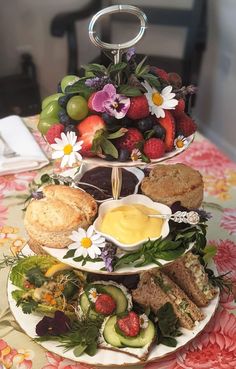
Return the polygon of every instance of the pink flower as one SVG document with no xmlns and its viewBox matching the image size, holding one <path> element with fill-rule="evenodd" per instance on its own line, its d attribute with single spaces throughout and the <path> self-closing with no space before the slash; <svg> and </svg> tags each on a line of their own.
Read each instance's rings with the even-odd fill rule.
<svg viewBox="0 0 236 369">
<path fill-rule="evenodd" d="M 95 93 L 93 98 L 92 101 L 92 109 L 98 112 L 106 112 L 110 115 L 115 117 L 115 118 L 119 119 L 123 118 L 126 114 L 130 106 L 130 99 L 124 96 L 120 95 L 116 93 L 116 88 L 111 84 L 106 84 L 102 90 Z"/>
<path fill-rule="evenodd" d="M 214 258 L 218 272 L 222 274 L 222 273 L 226 273 L 230 271 L 229 277 L 234 281 L 236 281 L 236 245 L 233 241 L 229 240 L 221 240 L 217 241 L 210 241 L 209 243 L 217 246 L 217 253 L 215 257 Z"/>
<path fill-rule="evenodd" d="M 47 154 L 51 154 L 52 150 L 49 144 L 48 143 L 39 131 L 33 131 L 32 133 L 35 139 L 43 151 Z"/>
<path fill-rule="evenodd" d="M 0 226 L 3 226 L 4 225 L 6 220 L 7 220 L 7 211 L 9 210 L 0 203 Z M 0 202 L 3 198 L 3 195 L 0 194 Z"/>
<path fill-rule="evenodd" d="M 20 349 L 17 352 L 17 350 L 10 347 L 4 340 L 0 339 L 0 363 L 4 364 L 6 368 L 25 369 L 31 369 L 32 367 L 32 359 L 34 355 L 33 351 Z"/>
<path fill-rule="evenodd" d="M 48 352 L 47 351 L 46 355 L 48 362 L 42 369 L 92 369 L 94 368 L 85 364 L 81 364 L 71 360 L 63 358 L 55 354 Z"/>
<path fill-rule="evenodd" d="M 229 231 L 230 236 L 232 234 L 236 234 L 236 208 L 225 208 L 224 211 L 223 216 L 220 223 L 220 226 L 228 231 Z"/>
<path fill-rule="evenodd" d="M 223 291 L 221 292 L 220 301 L 220 305 L 225 309 L 230 310 L 234 310 L 236 309 L 236 305 L 234 295 L 233 293 L 229 294 L 227 292 Z"/>
<path fill-rule="evenodd" d="M 19 173 L 2 176 L 0 178 L 0 191 L 23 191 L 27 190 L 28 186 L 29 183 L 36 177 L 37 173 L 36 171 L 31 171 L 29 172 Z"/>
</svg>

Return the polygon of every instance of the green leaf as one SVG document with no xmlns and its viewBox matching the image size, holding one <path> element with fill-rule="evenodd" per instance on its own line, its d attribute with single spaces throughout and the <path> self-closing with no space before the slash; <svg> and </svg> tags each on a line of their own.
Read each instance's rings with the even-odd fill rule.
<svg viewBox="0 0 236 369">
<path fill-rule="evenodd" d="M 143 73 L 142 78 L 145 80 L 152 86 L 158 90 L 159 90 L 163 89 L 161 88 L 161 84 L 158 78 L 155 76 L 151 74 L 147 73 L 148 74 L 144 74 Z"/>
<path fill-rule="evenodd" d="M 147 71 L 148 71 L 149 67 L 145 66 L 143 70 L 143 65 L 145 62 L 147 58 L 147 56 L 145 56 L 137 66 L 135 70 L 135 74 L 138 76 L 140 76 L 144 70 Z"/>
<path fill-rule="evenodd" d="M 26 277 L 28 281 L 37 287 L 41 287 L 44 283 L 44 282 L 48 281 L 48 279 L 41 270 L 38 266 L 37 266 L 30 269 L 26 272 Z"/>
<path fill-rule="evenodd" d="M 125 255 L 120 258 L 119 258 L 114 267 L 117 269 L 122 266 L 133 263 L 133 262 L 138 260 L 141 256 L 140 252 L 136 252 L 136 253 L 125 254 Z"/>
<path fill-rule="evenodd" d="M 128 97 L 133 97 L 142 95 L 142 93 L 138 87 L 135 87 L 127 85 L 119 85 L 118 89 L 117 87 L 117 92 L 120 94 L 124 95 Z"/>
<path fill-rule="evenodd" d="M 73 258 L 74 261 L 77 262 L 81 262 L 83 260 L 83 256 L 81 256 Z"/>
<path fill-rule="evenodd" d="M 86 99 L 88 99 L 92 92 L 92 89 L 85 85 L 85 80 L 80 80 L 78 81 L 77 81 L 72 85 L 67 86 L 65 90 L 66 94 L 74 93 L 78 94 L 82 96 Z"/>
<path fill-rule="evenodd" d="M 98 348 L 97 346 L 97 342 L 94 341 L 90 343 L 85 350 L 85 353 L 89 355 L 90 356 L 94 356 L 97 352 Z"/>
<path fill-rule="evenodd" d="M 118 73 L 123 70 L 127 67 L 127 63 L 123 62 L 119 62 L 121 63 L 114 64 L 110 64 L 108 68 L 108 73 L 111 74 Z"/>
<path fill-rule="evenodd" d="M 141 160 L 146 163 L 150 163 L 150 159 L 142 153 L 141 154 Z"/>
<path fill-rule="evenodd" d="M 175 338 L 171 337 L 161 337 L 160 341 L 159 339 L 159 343 L 160 343 L 166 346 L 171 347 L 176 347 L 177 345 L 177 340 Z"/>
<path fill-rule="evenodd" d="M 103 65 L 98 64 L 94 63 L 90 63 L 92 64 L 89 64 L 81 67 L 84 68 L 87 73 L 90 72 L 94 73 L 94 74 L 99 76 L 100 75 L 106 75 L 107 73 L 107 68 Z"/>
<path fill-rule="evenodd" d="M 185 251 L 186 250 L 185 247 L 179 247 L 178 249 L 165 251 L 161 251 L 156 253 L 155 255 L 156 259 L 160 259 L 168 261 L 174 260 L 182 255 Z"/>
<path fill-rule="evenodd" d="M 20 302 L 20 300 L 17 304 L 18 307 L 20 305 L 24 314 L 29 314 L 36 310 L 36 308 L 38 305 L 38 303 L 32 299 L 29 299 L 31 300 Z"/>
<path fill-rule="evenodd" d="M 67 252 L 63 257 L 63 259 L 70 258 L 72 258 L 74 256 L 76 249 L 71 249 L 67 251 Z"/>
<path fill-rule="evenodd" d="M 107 137 L 107 139 L 112 140 L 110 139 L 115 139 L 123 136 L 128 130 L 125 128 L 123 127 L 121 128 L 117 131 L 113 133 L 110 133 Z"/>
<path fill-rule="evenodd" d="M 166 337 L 177 336 L 180 334 L 179 329 L 179 321 L 174 311 L 172 304 L 169 302 L 167 302 L 157 311 L 158 325 L 159 328 L 163 337 Z"/>
<path fill-rule="evenodd" d="M 82 344 L 81 342 L 81 344 L 76 346 L 73 351 L 73 352 L 75 356 L 75 357 L 79 357 L 85 350 L 87 348 L 87 344 Z"/>
<path fill-rule="evenodd" d="M 108 139 L 104 138 L 101 142 L 101 146 L 103 151 L 104 151 L 105 154 L 110 155 L 115 158 L 117 159 L 118 157 L 118 152 L 116 148 Z"/>
<path fill-rule="evenodd" d="M 207 245 L 203 250 L 203 251 L 205 255 L 203 257 L 204 262 L 207 263 L 217 254 L 217 247 L 214 245 Z"/>
</svg>

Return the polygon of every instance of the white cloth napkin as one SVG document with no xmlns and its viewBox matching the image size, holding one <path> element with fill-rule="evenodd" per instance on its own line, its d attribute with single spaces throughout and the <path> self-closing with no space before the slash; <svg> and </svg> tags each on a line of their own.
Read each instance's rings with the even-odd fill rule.
<svg viewBox="0 0 236 369">
<path fill-rule="evenodd" d="M 13 151 L 14 151 L 19 155 L 11 158 L 4 157 L 3 153 L 4 147 L 2 142 L 0 148 L 0 175 L 15 173 L 31 170 L 33 170 L 41 168 L 49 163 L 49 161 L 35 140 L 33 136 L 27 128 L 19 116 L 12 115 L 2 119 L 0 119 L 0 134 L 5 141 Z"/>
</svg>

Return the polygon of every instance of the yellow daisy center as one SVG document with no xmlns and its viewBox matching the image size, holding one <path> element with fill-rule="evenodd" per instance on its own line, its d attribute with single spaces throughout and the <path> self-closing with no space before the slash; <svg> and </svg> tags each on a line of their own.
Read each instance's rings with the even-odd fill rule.
<svg viewBox="0 0 236 369">
<path fill-rule="evenodd" d="M 181 140 L 177 140 L 176 143 L 177 148 L 183 148 L 184 146 L 184 142 Z"/>
<path fill-rule="evenodd" d="M 155 105 L 160 106 L 161 106 L 164 100 L 161 94 L 157 92 L 156 92 L 152 94 L 152 100 Z"/>
<path fill-rule="evenodd" d="M 98 297 L 97 296 L 97 291 L 91 291 L 91 296 L 94 298 Z"/>
<path fill-rule="evenodd" d="M 64 146 L 63 150 L 65 155 L 68 155 L 72 153 L 73 151 L 73 146 L 70 144 L 68 144 Z"/>
<path fill-rule="evenodd" d="M 81 239 L 81 246 L 84 248 L 90 248 L 92 244 L 92 242 L 90 238 L 86 237 L 85 237 Z"/>
<path fill-rule="evenodd" d="M 132 161 L 136 161 L 140 158 L 139 157 L 137 153 L 133 153 L 131 157 Z"/>
</svg>

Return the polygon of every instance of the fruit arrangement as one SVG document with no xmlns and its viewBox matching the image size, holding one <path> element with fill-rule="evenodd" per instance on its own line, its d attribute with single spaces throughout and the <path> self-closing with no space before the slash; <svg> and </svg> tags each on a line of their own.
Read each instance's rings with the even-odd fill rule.
<svg viewBox="0 0 236 369">
<path fill-rule="evenodd" d="M 191 86 L 186 87 L 182 85 L 181 77 L 175 73 L 169 73 L 156 67 L 145 64 L 146 58 L 137 64 L 135 52 L 131 49 L 123 54 L 122 61 L 117 64 L 112 63 L 107 67 L 97 64 L 90 64 L 84 67 L 85 72 L 83 78 L 72 75 L 65 76 L 58 86 L 58 92 L 48 97 L 43 100 L 38 129 L 44 136 L 53 149 L 58 150 L 57 144 L 63 140 L 64 155 L 69 155 L 72 151 L 77 151 L 84 157 L 90 157 L 97 156 L 106 160 L 117 160 L 123 163 L 130 160 L 147 162 L 163 157 L 166 153 L 183 148 L 186 142 L 186 138 L 196 132 L 196 125 L 194 121 L 186 112 L 186 96 L 195 92 L 195 88 Z M 81 143 L 73 150 L 73 146 L 76 141 Z M 73 161 L 79 160 L 77 155 Z"/>
</svg>

